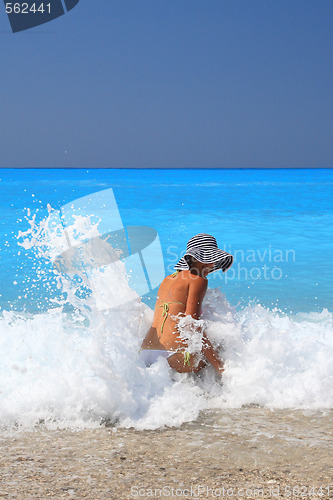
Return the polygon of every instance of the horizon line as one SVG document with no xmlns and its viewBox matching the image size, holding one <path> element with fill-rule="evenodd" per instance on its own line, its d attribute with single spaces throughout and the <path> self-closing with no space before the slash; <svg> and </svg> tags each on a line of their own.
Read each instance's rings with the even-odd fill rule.
<svg viewBox="0 0 333 500">
<path fill-rule="evenodd" d="M 0 166 L 0 170 L 3 169 L 8 169 L 27 170 L 31 169 L 46 170 L 85 170 L 260 170 L 302 170 L 306 169 L 311 170 L 328 170 L 333 168 L 333 166 L 329 167 L 194 167 L 126 167 L 79 167 L 75 166 L 71 167 L 70 166 L 52 167 L 28 166 L 24 167 L 16 166 L 14 167 Z"/>
</svg>

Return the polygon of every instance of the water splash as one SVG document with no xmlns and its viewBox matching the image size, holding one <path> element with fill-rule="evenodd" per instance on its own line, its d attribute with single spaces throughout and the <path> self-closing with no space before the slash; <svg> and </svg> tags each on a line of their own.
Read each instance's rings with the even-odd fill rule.
<svg viewBox="0 0 333 500">
<path fill-rule="evenodd" d="M 257 304 L 251 304 L 240 310 L 231 306 L 220 289 L 208 290 L 203 306 L 204 323 L 207 334 L 224 359 L 226 369 L 221 381 L 210 366 L 206 367 L 200 375 L 180 374 L 171 371 L 165 359 L 161 359 L 149 368 L 144 366 L 138 355 L 141 340 L 151 324 L 153 312 L 129 285 L 124 264 L 119 261 L 112 269 L 96 268 L 93 273 L 87 274 L 88 263 L 78 266 L 75 273 L 65 273 L 56 267 L 52 267 L 59 294 L 47 310 L 39 314 L 4 311 L 0 320 L 0 424 L 4 427 L 14 425 L 29 429 L 42 421 L 49 428 L 63 427 L 74 428 L 96 427 L 106 422 L 139 429 L 152 429 L 167 426 L 178 426 L 185 422 L 197 419 L 200 411 L 213 408 L 237 408 L 243 405 L 255 404 L 271 408 L 333 408 L 333 315 L 325 309 L 320 313 L 285 315 Z M 51 208 L 47 217 L 38 224 L 34 216 L 29 216 L 29 230 L 20 232 L 19 236 L 22 247 L 29 249 L 41 259 L 53 261 L 66 243 Z M 88 230 L 91 237 L 98 238 L 98 221 L 88 221 L 78 217 L 68 231 L 79 236 Z M 95 290 L 103 288 L 104 300 L 110 307 L 101 309 L 95 299 Z M 116 307 L 113 302 L 118 292 L 129 299 Z"/>
</svg>

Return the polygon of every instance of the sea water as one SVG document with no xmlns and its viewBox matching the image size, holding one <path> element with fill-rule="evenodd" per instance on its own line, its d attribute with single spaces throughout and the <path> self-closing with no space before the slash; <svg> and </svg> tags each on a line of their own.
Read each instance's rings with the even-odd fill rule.
<svg viewBox="0 0 333 500">
<path fill-rule="evenodd" d="M 333 336 L 332 272 L 333 170 L 110 170 L 2 169 L 0 173 L 1 250 L 0 291 L 0 424 L 5 427 L 16 425 L 31 428 L 40 421 L 51 427 L 94 427 L 106 422 L 144 430 L 196 420 L 201 410 L 233 408 L 254 404 L 271 408 L 327 409 L 333 406 Z M 200 232 L 214 234 L 220 247 L 235 256 L 234 264 L 226 274 L 219 272 L 209 276 L 209 288 L 204 302 L 203 313 L 207 334 L 225 361 L 226 370 L 221 381 L 210 366 L 199 375 L 173 373 L 163 358 L 147 369 L 137 355 L 140 343 L 151 322 L 157 291 L 157 282 L 170 273 L 185 250 L 187 239 Z M 125 228 L 137 228 L 138 242 L 147 229 L 153 234 L 160 252 L 152 253 L 147 266 L 155 268 L 148 291 L 140 288 L 140 282 L 133 280 L 131 259 L 114 258 L 110 251 L 94 244 L 81 258 L 85 265 L 74 271 L 54 265 L 71 242 L 100 242 L 112 213 Z M 76 211 L 82 200 L 89 201 L 89 211 Z M 105 200 L 100 207 L 90 200 Z M 113 265 L 105 265 L 106 256 Z M 112 198 L 113 207 L 107 205 Z"/>
</svg>

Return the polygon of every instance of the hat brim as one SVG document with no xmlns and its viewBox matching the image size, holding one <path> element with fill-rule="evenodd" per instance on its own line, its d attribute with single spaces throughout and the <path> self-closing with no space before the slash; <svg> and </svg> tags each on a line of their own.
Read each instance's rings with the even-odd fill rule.
<svg viewBox="0 0 333 500">
<path fill-rule="evenodd" d="M 176 265 L 174 269 L 181 270 L 189 270 L 190 268 L 186 257 L 191 256 L 200 262 L 206 264 L 215 262 L 215 266 L 207 273 L 209 274 L 216 271 L 221 269 L 223 273 L 227 271 L 232 265 L 234 260 L 233 256 L 222 250 L 217 248 L 215 249 L 206 250 L 200 249 L 190 249 L 179 261 Z"/>
</svg>

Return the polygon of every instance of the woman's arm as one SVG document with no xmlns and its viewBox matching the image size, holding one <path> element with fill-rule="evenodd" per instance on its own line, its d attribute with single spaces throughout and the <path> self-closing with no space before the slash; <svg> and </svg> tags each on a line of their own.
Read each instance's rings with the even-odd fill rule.
<svg viewBox="0 0 333 500">
<path fill-rule="evenodd" d="M 208 281 L 203 278 L 199 276 L 196 276 L 191 279 L 187 301 L 185 315 L 191 315 L 194 319 L 198 320 L 201 315 L 201 308 L 202 304 L 208 285 Z M 203 334 L 203 344 L 202 351 L 205 357 L 220 374 L 224 371 L 223 363 L 219 358 L 216 352 L 208 338 L 205 332 Z"/>
<path fill-rule="evenodd" d="M 200 318 L 201 314 L 201 308 L 204 297 L 205 296 L 208 284 L 208 281 L 203 278 L 199 276 L 190 277 L 190 282 L 187 300 L 186 306 L 186 310 L 185 314 L 190 315 L 196 320 Z"/>
<path fill-rule="evenodd" d="M 205 332 L 204 331 L 203 338 L 203 348 L 202 350 L 206 358 L 218 372 L 218 373 L 222 374 L 224 371 L 224 364 L 219 358 L 216 352 L 208 338 Z"/>
</svg>

